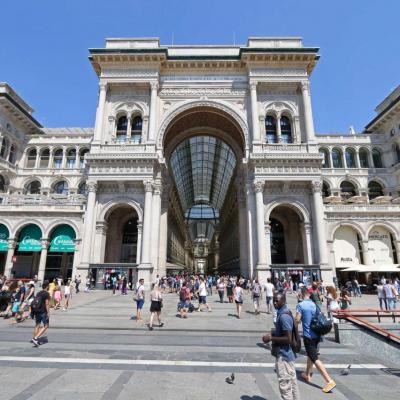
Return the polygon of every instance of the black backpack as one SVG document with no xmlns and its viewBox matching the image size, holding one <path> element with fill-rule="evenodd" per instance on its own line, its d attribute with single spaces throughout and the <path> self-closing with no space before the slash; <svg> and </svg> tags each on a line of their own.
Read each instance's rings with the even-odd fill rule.
<svg viewBox="0 0 400 400">
<path fill-rule="evenodd" d="M 321 311 L 317 304 L 316 308 L 316 312 L 313 316 L 311 320 L 310 327 L 313 332 L 320 336 L 328 334 L 331 330 L 333 326 L 333 324 L 331 320 L 327 319 L 325 315 L 321 312 Z"/>
<path fill-rule="evenodd" d="M 41 311 L 43 304 L 43 299 L 42 292 L 39 292 L 34 298 L 31 304 L 31 310 L 33 313 L 37 313 Z"/>
<path fill-rule="evenodd" d="M 293 321 L 292 337 L 292 341 L 290 344 L 291 350 L 295 353 L 299 353 L 301 349 L 301 340 L 298 329 L 298 326 L 291 312 L 292 311 L 286 310 L 288 311 L 285 311 L 280 315 L 285 314 L 290 315 Z"/>
</svg>

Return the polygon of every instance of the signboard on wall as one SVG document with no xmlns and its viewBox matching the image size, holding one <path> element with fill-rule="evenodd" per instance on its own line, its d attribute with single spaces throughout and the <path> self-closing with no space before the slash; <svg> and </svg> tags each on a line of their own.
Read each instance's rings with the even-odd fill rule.
<svg viewBox="0 0 400 400">
<path fill-rule="evenodd" d="M 75 252 L 75 232 L 70 226 L 66 225 L 62 225 L 55 230 L 52 236 L 50 245 L 49 252 Z"/>
<path fill-rule="evenodd" d="M 8 243 L 9 233 L 8 229 L 5 225 L 1 224 L 0 225 L 0 251 L 8 251 Z"/>
<path fill-rule="evenodd" d="M 355 230 L 347 226 L 343 226 L 338 228 L 334 236 L 334 244 L 335 264 L 336 268 L 344 268 L 349 267 L 360 264 L 360 254 L 357 234 Z"/>
<path fill-rule="evenodd" d="M 20 236 L 20 241 L 18 244 L 18 252 L 40 252 L 42 248 L 40 240 L 42 235 L 39 227 L 35 225 L 28 225 L 21 231 Z"/>
<path fill-rule="evenodd" d="M 382 227 L 376 227 L 371 230 L 369 234 L 368 241 L 368 251 L 373 264 L 379 264 L 377 265 L 386 264 L 393 264 L 393 255 L 391 239 L 390 233 L 386 229 Z"/>
</svg>

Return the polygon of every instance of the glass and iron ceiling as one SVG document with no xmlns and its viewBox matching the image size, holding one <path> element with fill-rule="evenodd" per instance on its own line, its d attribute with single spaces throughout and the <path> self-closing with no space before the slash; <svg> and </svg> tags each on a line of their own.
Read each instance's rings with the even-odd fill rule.
<svg viewBox="0 0 400 400">
<path fill-rule="evenodd" d="M 234 152 L 226 143 L 215 137 L 203 135 L 189 138 L 180 143 L 172 153 L 170 162 L 178 193 L 192 239 L 207 238 L 211 240 L 214 231 L 214 227 L 219 218 L 219 212 L 224 202 L 236 165 L 236 158 Z"/>
</svg>

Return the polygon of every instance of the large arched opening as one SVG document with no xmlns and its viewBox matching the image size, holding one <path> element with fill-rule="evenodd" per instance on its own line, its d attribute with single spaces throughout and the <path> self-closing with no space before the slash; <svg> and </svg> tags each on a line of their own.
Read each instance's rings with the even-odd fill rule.
<svg viewBox="0 0 400 400">
<path fill-rule="evenodd" d="M 245 156 L 246 138 L 238 121 L 226 111 L 208 105 L 189 108 L 176 116 L 166 128 L 162 143 L 165 157 L 167 159 L 165 177 L 171 184 L 168 193 L 164 193 L 166 200 L 167 223 L 166 264 L 160 259 L 160 274 L 184 271 L 202 273 L 225 273 L 249 275 L 246 257 L 247 248 L 244 243 L 246 228 L 243 223 L 241 228 L 239 212 L 245 212 L 245 206 L 241 208 L 238 200 L 240 187 L 237 178 L 240 174 L 242 160 Z"/>
</svg>

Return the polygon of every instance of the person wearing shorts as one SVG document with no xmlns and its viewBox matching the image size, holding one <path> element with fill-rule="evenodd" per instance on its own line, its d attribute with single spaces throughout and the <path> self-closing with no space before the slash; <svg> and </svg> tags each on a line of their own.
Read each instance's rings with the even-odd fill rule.
<svg viewBox="0 0 400 400">
<path fill-rule="evenodd" d="M 241 286 L 242 284 L 239 282 L 238 281 L 233 291 L 236 306 L 237 314 L 237 318 L 240 319 L 241 311 L 243 303 L 243 290 Z"/>
<path fill-rule="evenodd" d="M 145 299 L 144 279 L 140 279 L 139 282 L 139 284 L 137 290 L 137 309 L 136 320 L 137 322 L 142 321 L 141 311 L 143 307 Z"/>
<path fill-rule="evenodd" d="M 207 289 L 205 281 L 203 277 L 201 277 L 198 291 L 199 295 L 199 303 L 198 310 L 196 311 L 201 311 L 204 304 L 206 306 L 209 312 L 211 312 L 211 308 L 208 304 L 207 301 Z"/>
<path fill-rule="evenodd" d="M 33 343 L 34 347 L 38 347 L 40 343 L 39 340 L 42 335 L 46 332 L 49 326 L 50 301 L 50 296 L 48 292 L 49 286 L 49 282 L 45 281 L 42 286 L 42 291 L 36 295 L 40 298 L 40 307 L 32 314 L 35 321 L 35 325 L 33 337 L 30 342 Z"/>
<path fill-rule="evenodd" d="M 322 390 L 325 394 L 331 392 L 336 385 L 335 381 L 331 378 L 322 362 L 319 359 L 319 344 L 321 340 L 321 337 L 311 330 L 311 322 L 313 317 L 317 311 L 317 306 L 310 298 L 310 293 L 306 287 L 303 287 L 301 291 L 303 300 L 297 305 L 296 312 L 296 321 L 302 323 L 303 327 L 303 337 L 304 345 L 307 355 L 307 364 L 306 371 L 301 374 L 301 378 L 308 383 L 311 382 L 312 370 L 313 366 L 315 365 L 317 369 L 324 379 L 326 383 Z"/>
</svg>

